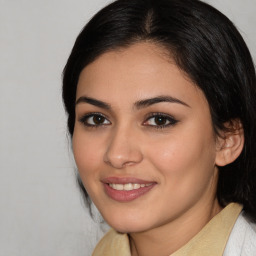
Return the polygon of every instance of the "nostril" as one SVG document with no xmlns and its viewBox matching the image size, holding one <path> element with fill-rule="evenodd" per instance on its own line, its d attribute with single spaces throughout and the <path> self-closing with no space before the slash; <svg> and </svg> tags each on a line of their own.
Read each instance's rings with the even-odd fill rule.
<svg viewBox="0 0 256 256">
<path fill-rule="evenodd" d="M 126 130 L 120 128 L 119 130 L 114 133 L 110 139 L 108 146 L 104 155 L 104 159 L 103 159 L 105 163 L 112 166 L 112 167 L 120 169 L 125 167 L 134 165 L 142 161 L 143 157 L 141 152 L 140 147 L 136 141 L 132 139 L 131 140 L 129 135 L 128 137 L 128 132 L 126 132 Z"/>
<path fill-rule="evenodd" d="M 142 154 L 139 152 L 131 152 L 127 154 L 113 154 L 113 152 L 111 153 L 105 154 L 104 159 L 103 159 L 105 163 L 115 168 L 121 169 L 126 167 L 135 165 L 141 162 L 143 158 Z"/>
</svg>

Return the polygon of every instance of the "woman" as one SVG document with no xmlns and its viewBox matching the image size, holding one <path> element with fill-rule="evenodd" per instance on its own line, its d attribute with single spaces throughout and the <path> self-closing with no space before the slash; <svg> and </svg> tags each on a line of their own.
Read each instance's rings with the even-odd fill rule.
<svg viewBox="0 0 256 256">
<path fill-rule="evenodd" d="M 87 193 L 99 210 L 106 221 L 113 229 L 107 233 L 97 246 L 93 255 L 130 255 L 134 256 L 151 255 L 256 255 L 256 237 L 252 222 L 256 222 L 256 88 L 255 71 L 251 56 L 241 36 L 231 22 L 222 14 L 210 6 L 197 0 L 118 0 L 102 10 L 87 24 L 78 37 L 65 67 L 63 81 L 63 97 L 68 117 L 68 127 L 71 134 L 74 154 L 80 177 Z"/>
</svg>

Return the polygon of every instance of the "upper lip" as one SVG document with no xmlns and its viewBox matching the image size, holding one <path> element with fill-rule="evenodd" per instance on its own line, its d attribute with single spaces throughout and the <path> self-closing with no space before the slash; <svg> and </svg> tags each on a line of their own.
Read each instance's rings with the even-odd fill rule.
<svg viewBox="0 0 256 256">
<path fill-rule="evenodd" d="M 106 177 L 108 178 L 104 178 L 101 180 L 103 183 L 110 184 L 126 184 L 130 183 L 137 184 L 144 184 L 157 183 L 154 181 L 148 181 L 140 179 L 133 177 Z"/>
</svg>

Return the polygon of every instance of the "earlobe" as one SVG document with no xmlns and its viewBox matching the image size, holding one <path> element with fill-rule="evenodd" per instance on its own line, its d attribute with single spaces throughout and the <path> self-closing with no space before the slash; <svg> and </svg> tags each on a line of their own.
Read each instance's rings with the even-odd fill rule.
<svg viewBox="0 0 256 256">
<path fill-rule="evenodd" d="M 224 166 L 233 162 L 238 158 L 242 151 L 244 146 L 244 131 L 241 123 L 240 120 L 233 120 L 233 121 L 225 124 L 225 125 L 228 130 L 226 131 L 222 131 L 220 136 L 218 137 L 216 145 L 216 157 L 215 164 L 218 166 Z"/>
</svg>

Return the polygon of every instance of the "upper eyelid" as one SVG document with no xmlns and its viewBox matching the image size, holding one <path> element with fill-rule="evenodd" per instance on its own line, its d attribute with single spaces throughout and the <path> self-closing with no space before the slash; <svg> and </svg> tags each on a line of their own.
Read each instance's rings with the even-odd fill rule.
<svg viewBox="0 0 256 256">
<path fill-rule="evenodd" d="M 166 113 L 158 112 L 152 112 L 150 113 L 145 115 L 144 119 L 153 118 L 151 117 L 160 116 L 168 117 L 172 119 L 176 119 L 171 115 Z M 100 112 L 87 112 L 89 113 L 81 114 L 81 118 L 84 117 L 89 117 L 94 115 L 98 115 L 102 116 L 107 119 L 109 119 L 111 118 L 107 115 Z M 78 114 L 77 116 L 79 116 Z"/>
<path fill-rule="evenodd" d="M 112 124 L 112 123 L 107 116 L 103 114 L 98 112 L 92 112 L 94 113 L 90 113 L 84 114 L 79 117 L 78 116 L 78 121 L 84 124 L 84 125 L 93 127 L 94 126 L 104 126 L 109 124 L 107 124 L 95 125 L 89 124 L 87 123 L 86 125 L 86 120 L 90 119 L 89 118 L 94 116 L 97 115 L 101 116 L 106 119 L 109 123 L 110 124 Z"/>
<path fill-rule="evenodd" d="M 154 118 L 158 116 L 162 116 L 162 117 L 167 118 L 168 121 L 169 119 L 170 123 L 169 124 L 163 125 L 161 126 L 170 126 L 175 124 L 179 122 L 179 120 L 178 120 L 171 115 L 163 113 L 151 113 L 145 120 L 143 123 L 144 124 L 150 120 L 152 118 Z M 149 126 L 158 126 L 156 125 L 146 125 Z"/>
<path fill-rule="evenodd" d="M 87 117 L 88 118 L 95 115 L 99 115 L 109 120 L 109 117 L 106 115 L 100 112 L 87 112 L 89 113 L 81 114 L 79 118 L 79 114 L 78 116 L 77 114 L 78 118 L 79 119 Z"/>
<path fill-rule="evenodd" d="M 177 119 L 173 116 L 169 114 L 158 112 L 153 112 L 151 113 L 145 116 L 147 117 L 145 117 L 146 119 L 147 120 L 154 117 L 161 116 L 175 120 Z"/>
<path fill-rule="evenodd" d="M 178 120 L 172 116 L 172 115 L 160 112 L 152 112 L 143 117 L 145 118 L 144 119 L 142 123 L 143 124 L 152 118 L 159 116 L 162 116 L 175 122 L 176 124 L 178 121 Z M 78 116 L 78 121 L 83 122 L 87 119 L 95 115 L 99 115 L 106 119 L 111 125 L 112 123 L 107 115 L 106 115 L 100 112 L 89 112 L 85 114 L 84 114 L 79 117 Z"/>
</svg>

